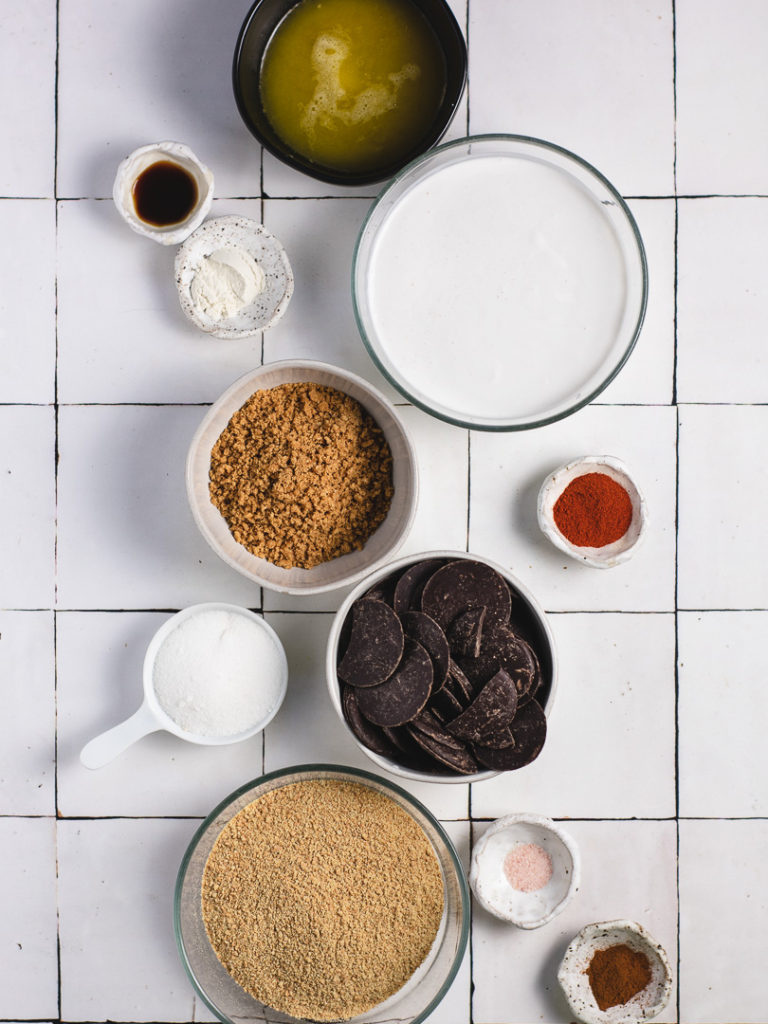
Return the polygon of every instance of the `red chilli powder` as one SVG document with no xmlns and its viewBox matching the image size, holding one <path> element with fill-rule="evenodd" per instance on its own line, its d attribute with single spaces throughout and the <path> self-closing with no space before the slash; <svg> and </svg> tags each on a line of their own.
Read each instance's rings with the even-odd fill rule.
<svg viewBox="0 0 768 1024">
<path fill-rule="evenodd" d="M 577 477 L 567 486 L 554 504 L 553 513 L 556 526 L 566 539 L 575 546 L 599 548 L 619 540 L 628 530 L 632 520 L 632 501 L 626 489 L 605 473 L 592 472 Z"/>
<path fill-rule="evenodd" d="M 533 843 L 515 845 L 508 852 L 503 863 L 503 870 L 506 878 L 513 889 L 525 893 L 538 891 L 548 883 L 553 873 L 553 868 L 551 858 L 543 848 Z"/>
</svg>

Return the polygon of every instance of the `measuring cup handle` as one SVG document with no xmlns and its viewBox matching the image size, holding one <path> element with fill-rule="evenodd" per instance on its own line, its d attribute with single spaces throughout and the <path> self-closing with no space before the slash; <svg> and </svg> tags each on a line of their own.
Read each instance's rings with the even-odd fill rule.
<svg viewBox="0 0 768 1024">
<path fill-rule="evenodd" d="M 129 746 L 144 736 L 162 728 L 145 702 L 130 718 L 94 738 L 84 746 L 80 754 L 81 763 L 88 769 L 96 769 L 104 766 L 112 761 Z"/>
</svg>

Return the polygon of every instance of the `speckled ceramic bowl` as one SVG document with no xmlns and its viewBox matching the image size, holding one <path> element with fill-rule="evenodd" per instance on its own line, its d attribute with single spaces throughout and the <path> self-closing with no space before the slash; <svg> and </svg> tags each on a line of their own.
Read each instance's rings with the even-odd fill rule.
<svg viewBox="0 0 768 1024">
<path fill-rule="evenodd" d="M 469 882 L 474 895 L 484 908 L 497 917 L 524 929 L 534 929 L 546 924 L 566 908 L 577 891 L 580 883 L 580 859 L 577 847 L 569 835 L 551 820 L 538 815 L 514 814 L 499 819 L 492 824 L 475 845 L 472 854 Z M 525 892 L 512 887 L 504 874 L 504 864 L 507 854 L 518 845 L 533 844 L 543 849 L 550 857 L 553 873 L 547 883 L 535 891 Z"/>
<path fill-rule="evenodd" d="M 186 316 L 201 330 L 219 339 L 234 339 L 252 336 L 274 325 L 285 313 L 293 293 L 294 281 L 292 270 L 283 246 L 264 226 L 251 219 L 238 216 L 227 216 L 209 220 L 194 231 L 179 249 L 175 262 L 175 276 L 181 307 Z M 196 304 L 191 291 L 195 276 L 206 259 L 221 249 L 243 249 L 260 267 L 264 275 L 264 287 L 254 300 L 234 315 L 222 320 L 215 319 Z"/>
<path fill-rule="evenodd" d="M 578 933 L 569 945 L 558 971 L 558 980 L 572 1012 L 582 1024 L 638 1024 L 656 1017 L 668 1003 L 671 994 L 672 982 L 671 970 L 665 951 L 641 924 L 627 920 L 617 920 L 588 925 Z M 651 966 L 651 980 L 645 988 L 627 1002 L 601 1011 L 595 999 L 586 971 L 595 952 L 618 944 L 624 944 L 645 954 Z"/>
<path fill-rule="evenodd" d="M 164 141 L 143 146 L 129 154 L 119 165 L 113 187 L 113 199 L 118 210 L 125 221 L 134 231 L 163 245 L 175 245 L 180 243 L 198 227 L 207 215 L 212 203 L 214 182 L 213 174 L 186 145 L 171 141 Z M 178 165 L 195 179 L 198 193 L 197 202 L 186 218 L 180 222 L 161 227 L 147 223 L 138 217 L 133 198 L 133 187 L 140 174 L 153 164 L 160 161 L 168 161 Z"/>
<path fill-rule="evenodd" d="M 584 456 L 559 467 L 547 476 L 540 489 L 537 507 L 538 523 L 545 536 L 559 549 L 583 564 L 597 568 L 610 568 L 627 561 L 636 551 L 644 537 L 648 523 L 648 514 L 645 500 L 637 484 L 624 463 L 612 456 Z M 569 484 L 578 477 L 593 472 L 603 473 L 624 487 L 629 495 L 632 505 L 632 520 L 626 533 L 618 540 L 599 548 L 578 546 L 570 542 L 561 532 L 555 522 L 553 509 L 557 501 Z"/>
</svg>

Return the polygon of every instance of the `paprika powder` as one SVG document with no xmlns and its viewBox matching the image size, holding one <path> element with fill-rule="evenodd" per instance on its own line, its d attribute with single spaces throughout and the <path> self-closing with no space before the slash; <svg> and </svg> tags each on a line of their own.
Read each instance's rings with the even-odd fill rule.
<svg viewBox="0 0 768 1024">
<path fill-rule="evenodd" d="M 632 520 L 633 510 L 630 495 L 624 487 L 605 473 L 591 472 L 577 477 L 570 482 L 554 504 L 553 513 L 555 524 L 563 536 L 574 546 L 599 548 L 619 540 L 628 530 Z"/>
<path fill-rule="evenodd" d="M 650 963 L 647 956 L 641 951 L 634 949 L 626 944 L 618 944 L 595 952 L 585 972 L 588 976 L 591 988 L 599 1009 L 603 1011 L 611 1007 L 626 1003 L 645 988 L 651 980 L 652 975 Z"/>
</svg>

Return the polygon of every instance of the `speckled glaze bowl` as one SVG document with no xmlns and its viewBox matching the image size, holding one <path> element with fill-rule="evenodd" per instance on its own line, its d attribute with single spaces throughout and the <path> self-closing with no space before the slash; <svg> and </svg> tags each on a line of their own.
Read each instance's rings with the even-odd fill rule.
<svg viewBox="0 0 768 1024">
<path fill-rule="evenodd" d="M 607 922 L 590 924 L 577 934 L 568 947 L 558 971 L 558 980 L 572 1012 L 582 1024 L 637 1024 L 655 1018 L 669 1002 L 672 986 L 672 975 L 668 959 L 664 950 L 641 924 L 622 919 Z M 618 944 L 624 944 L 645 954 L 651 966 L 651 980 L 645 988 L 626 1003 L 600 1010 L 594 997 L 586 971 L 595 952 Z"/>
</svg>

